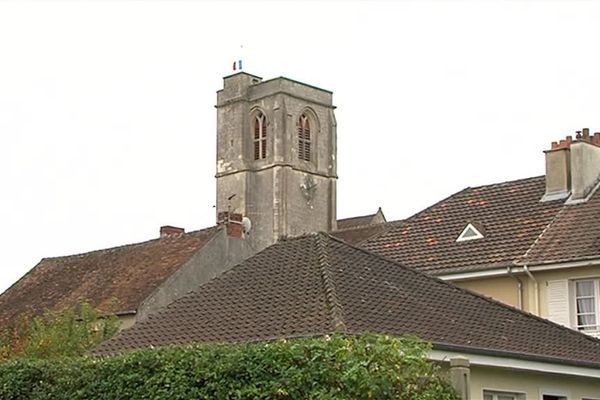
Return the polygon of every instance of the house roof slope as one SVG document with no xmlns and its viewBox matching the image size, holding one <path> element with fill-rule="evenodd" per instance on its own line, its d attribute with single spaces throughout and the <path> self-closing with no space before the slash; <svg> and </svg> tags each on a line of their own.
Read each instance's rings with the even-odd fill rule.
<svg viewBox="0 0 600 400">
<path fill-rule="evenodd" d="M 337 220 L 337 230 L 353 229 L 370 225 L 383 223 L 387 221 L 380 206 L 377 211 L 373 214 L 366 215 L 347 218 Z"/>
<path fill-rule="evenodd" d="M 524 256 L 520 258 L 519 263 L 536 264 L 553 263 L 595 258 L 600 257 L 600 195 L 597 191 L 588 201 L 582 203 L 565 205 Z"/>
<path fill-rule="evenodd" d="M 329 235 L 321 233 L 280 241 L 202 286 L 197 291 L 177 300 L 166 308 L 102 344 L 95 350 L 95 354 L 109 354 L 142 347 L 202 341 L 244 341 L 325 334 L 335 331 L 349 333 L 375 332 L 397 335 L 415 335 L 438 346 L 453 346 L 465 349 L 485 349 L 489 351 L 580 365 L 584 364 L 600 367 L 600 341 L 468 291 L 348 244 Z"/>
<path fill-rule="evenodd" d="M 392 226 L 400 224 L 402 221 L 395 221 L 397 222 L 372 224 L 337 230 L 330 232 L 331 235 L 345 241 L 350 244 L 357 245 L 383 233 Z"/>
<path fill-rule="evenodd" d="M 69 256 L 42 259 L 34 268 L 8 289 L 0 295 L 0 326 L 9 324 L 24 313 L 38 314 L 48 309 L 54 310 L 72 307 L 85 300 L 103 312 L 120 313 L 135 311 L 140 303 L 164 280 L 210 240 L 216 231 L 216 227 L 198 231 L 172 235 L 145 242 Z"/>
<path fill-rule="evenodd" d="M 337 226 L 338 230 L 349 229 L 363 226 L 372 224 L 372 222 L 377 213 L 361 216 L 351 217 L 337 220 Z"/>
<path fill-rule="evenodd" d="M 443 200 L 398 224 L 394 227 L 364 242 L 363 246 L 368 250 L 404 264 L 432 274 L 439 274 L 463 271 L 473 271 L 510 265 L 517 259 L 524 255 L 544 230 L 554 219 L 563 206 L 563 201 L 539 202 L 545 191 L 545 180 L 543 176 L 496 184 L 467 188 Z M 455 241 L 468 224 L 472 224 L 485 237 L 475 240 Z"/>
</svg>

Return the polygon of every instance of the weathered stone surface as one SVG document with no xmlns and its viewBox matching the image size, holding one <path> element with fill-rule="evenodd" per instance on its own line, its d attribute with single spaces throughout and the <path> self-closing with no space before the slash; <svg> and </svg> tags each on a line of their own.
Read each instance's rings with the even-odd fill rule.
<svg viewBox="0 0 600 400">
<path fill-rule="evenodd" d="M 224 78 L 224 88 L 217 93 L 217 197 L 216 202 L 217 212 L 229 211 L 239 213 L 252 220 L 252 230 L 245 238 L 258 249 L 273 243 L 281 236 L 292 236 L 315 231 L 330 231 L 335 229 L 336 213 L 336 124 L 331 92 L 282 77 L 264 81 L 258 77 L 243 72 Z M 267 126 L 266 158 L 255 160 L 254 145 L 254 118 L 259 111 L 266 116 Z M 308 115 L 310 123 L 310 161 L 301 160 L 298 155 L 298 122 L 302 114 Z"/>
</svg>

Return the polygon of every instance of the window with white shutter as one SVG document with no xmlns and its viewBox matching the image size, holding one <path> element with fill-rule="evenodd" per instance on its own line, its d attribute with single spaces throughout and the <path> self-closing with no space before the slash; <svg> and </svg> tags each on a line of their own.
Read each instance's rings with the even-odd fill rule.
<svg viewBox="0 0 600 400">
<path fill-rule="evenodd" d="M 568 280 L 547 281 L 547 296 L 548 318 L 549 319 L 554 322 L 571 328 L 570 318 L 569 295 L 569 285 Z"/>
</svg>

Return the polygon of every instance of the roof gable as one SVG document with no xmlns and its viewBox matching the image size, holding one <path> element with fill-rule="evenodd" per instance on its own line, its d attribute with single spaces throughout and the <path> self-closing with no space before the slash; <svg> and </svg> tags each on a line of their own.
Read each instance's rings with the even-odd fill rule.
<svg viewBox="0 0 600 400">
<path fill-rule="evenodd" d="M 567 362 L 600 365 L 600 341 L 459 288 L 340 241 L 326 234 L 314 234 L 298 238 L 281 241 L 202 286 L 198 291 L 176 301 L 166 308 L 101 345 L 95 352 L 102 354 L 122 351 L 132 348 L 199 341 L 241 341 L 324 334 L 335 331 L 350 333 L 373 332 L 401 335 L 412 334 L 439 345 L 450 345 L 466 349 L 478 349 L 513 354 L 524 354 L 532 358 L 558 359 Z"/>
</svg>

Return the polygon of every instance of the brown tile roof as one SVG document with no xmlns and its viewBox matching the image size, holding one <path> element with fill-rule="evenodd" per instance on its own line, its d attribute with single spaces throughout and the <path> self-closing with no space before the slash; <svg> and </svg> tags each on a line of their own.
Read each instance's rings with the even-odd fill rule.
<svg viewBox="0 0 600 400">
<path fill-rule="evenodd" d="M 337 229 L 339 230 L 352 229 L 369 225 L 373 224 L 377 217 L 379 213 L 384 221 L 386 220 L 384 216 L 380 207 L 377 212 L 373 214 L 366 215 L 347 218 L 337 220 Z"/>
<path fill-rule="evenodd" d="M 342 219 L 337 220 L 337 225 L 338 229 L 348 229 L 371 224 L 371 222 L 375 214 L 369 214 L 371 215 L 360 216 Z"/>
<path fill-rule="evenodd" d="M 94 352 L 98 354 L 114 353 L 134 348 L 200 341 L 242 341 L 325 334 L 335 331 L 353 334 L 367 331 L 400 335 L 417 335 L 439 347 L 450 346 L 477 352 L 482 351 L 556 362 L 600 367 L 600 341 L 447 283 L 345 243 L 325 234 L 313 234 L 297 238 L 280 241 L 204 285 L 195 292 L 177 300 L 164 309 L 101 345 Z"/>
<path fill-rule="evenodd" d="M 525 255 L 518 261 L 521 263 L 536 264 L 582 260 L 600 257 L 600 193 L 596 192 L 587 202 L 576 204 L 565 205 L 535 243 L 530 248 Z"/>
<path fill-rule="evenodd" d="M 347 228 L 342 230 L 338 230 L 330 232 L 330 234 L 351 244 L 357 245 L 377 235 L 381 234 L 398 222 L 395 223 L 384 223 L 360 226 L 352 228 Z"/>
<path fill-rule="evenodd" d="M 40 313 L 47 309 L 55 310 L 74 306 L 84 299 L 105 312 L 126 312 L 135 311 L 140 303 L 161 283 L 196 252 L 206 244 L 216 231 L 215 227 L 199 231 L 176 235 L 171 235 L 155 240 L 76 255 L 43 259 L 30 271 L 12 286 L 0 295 L 0 326 L 11 323 L 15 318 L 24 313 Z"/>
<path fill-rule="evenodd" d="M 376 236 L 366 241 L 363 245 L 366 249 L 404 264 L 433 274 L 485 269 L 510 265 L 518 258 L 522 257 L 563 207 L 563 201 L 540 202 L 545 190 L 545 180 L 543 176 L 465 189 L 445 199 Z M 469 241 L 455 242 L 459 235 L 470 222 L 483 232 L 485 238 Z"/>
</svg>

